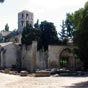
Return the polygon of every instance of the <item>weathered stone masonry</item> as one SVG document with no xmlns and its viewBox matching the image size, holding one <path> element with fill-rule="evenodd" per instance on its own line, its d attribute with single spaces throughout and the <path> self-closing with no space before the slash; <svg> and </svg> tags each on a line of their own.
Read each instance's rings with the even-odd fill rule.
<svg viewBox="0 0 88 88">
<path fill-rule="evenodd" d="M 55 68 L 60 68 L 60 64 L 59 64 L 61 52 L 65 49 L 68 49 L 72 51 L 73 47 L 74 46 L 59 46 L 49 45 L 48 47 L 48 51 L 44 52 L 43 50 L 37 51 L 37 42 L 35 41 L 33 41 L 31 45 L 27 46 L 24 45 L 14 44 L 13 43 L 5 45 L 6 46 L 1 46 L 0 49 L 0 67 L 3 68 L 12 68 L 12 66 L 16 66 L 17 69 L 25 69 L 31 72 L 33 72 L 37 70 L 41 70 L 54 68 L 57 67 Z M 69 56 L 69 66 L 70 68 L 74 68 L 75 66 L 75 61 L 74 56 L 71 52 L 67 52 L 67 53 L 68 54 L 64 53 Z"/>
</svg>

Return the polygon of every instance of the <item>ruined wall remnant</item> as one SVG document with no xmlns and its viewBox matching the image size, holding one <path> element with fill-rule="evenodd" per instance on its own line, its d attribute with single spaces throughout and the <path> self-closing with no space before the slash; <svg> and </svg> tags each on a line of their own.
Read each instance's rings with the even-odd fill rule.
<svg viewBox="0 0 88 88">
<path fill-rule="evenodd" d="M 37 69 L 41 70 L 49 68 L 48 67 L 48 51 L 47 51 L 39 50 L 41 51 L 37 51 L 36 56 L 36 69 Z"/>
<path fill-rule="evenodd" d="M 27 70 L 31 72 L 35 72 L 37 70 L 42 70 L 54 68 L 60 68 L 60 59 L 61 61 L 60 56 L 63 55 L 68 56 L 69 66 L 71 68 L 77 67 L 77 66 L 79 67 L 75 62 L 79 63 L 77 62 L 79 61 L 75 61 L 74 56 L 71 52 L 63 52 L 64 48 L 65 50 L 67 49 L 72 51 L 73 46 L 69 46 L 49 45 L 48 47 L 48 51 L 44 51 L 44 50 L 37 51 L 37 42 L 35 41 L 33 41 L 32 44 L 27 46 L 28 45 L 22 45 L 16 44 L 10 43 L 12 44 L 8 44 L 6 45 L 5 43 L 5 46 L 0 46 L 0 68 L 12 68 L 13 65 L 17 67 L 18 70 L 19 68 L 19 72 L 21 70 Z"/>
<path fill-rule="evenodd" d="M 1 62 L 0 67 L 3 68 L 12 68 L 13 65 L 16 66 L 17 55 L 16 51 L 17 53 L 16 45 L 12 44 L 8 44 L 10 45 L 3 46 L 1 49 L 0 55 L 1 53 L 0 57 L 1 55 L 0 59 L 1 57 Z"/>
<path fill-rule="evenodd" d="M 50 45 L 48 49 L 49 50 L 48 53 L 49 57 L 48 58 L 48 68 L 60 68 L 60 61 L 59 63 L 60 59 L 60 55 L 63 50 L 67 48 L 70 49 L 74 48 L 70 46 L 58 46 Z M 73 54 L 72 53 L 70 54 L 69 52 L 69 64 L 70 62 L 69 66 L 72 67 L 74 67 L 74 63 L 75 63 Z"/>
<path fill-rule="evenodd" d="M 32 45 L 27 46 L 23 45 L 22 48 L 22 59 L 21 57 L 22 61 L 22 67 L 23 69 L 27 69 L 28 71 L 33 72 L 35 70 L 36 66 L 36 57 L 37 47 L 37 43 L 38 42 L 34 41 L 33 40 Z"/>
</svg>

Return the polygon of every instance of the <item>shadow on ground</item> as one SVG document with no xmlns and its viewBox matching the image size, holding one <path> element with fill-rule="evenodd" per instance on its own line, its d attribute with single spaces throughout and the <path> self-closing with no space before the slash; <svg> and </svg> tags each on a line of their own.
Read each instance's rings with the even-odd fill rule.
<svg viewBox="0 0 88 88">
<path fill-rule="evenodd" d="M 88 88 L 88 81 L 86 81 L 84 82 L 76 83 L 71 86 L 67 86 L 64 88 Z"/>
</svg>

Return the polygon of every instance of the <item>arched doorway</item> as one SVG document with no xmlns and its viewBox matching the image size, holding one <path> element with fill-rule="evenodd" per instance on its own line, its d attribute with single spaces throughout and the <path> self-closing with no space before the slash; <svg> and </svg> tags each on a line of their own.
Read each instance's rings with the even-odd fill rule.
<svg viewBox="0 0 88 88">
<path fill-rule="evenodd" d="M 62 69 L 69 69 L 70 62 L 69 58 L 70 58 L 71 49 L 67 48 L 66 48 L 62 50 L 59 57 L 59 68 Z"/>
</svg>

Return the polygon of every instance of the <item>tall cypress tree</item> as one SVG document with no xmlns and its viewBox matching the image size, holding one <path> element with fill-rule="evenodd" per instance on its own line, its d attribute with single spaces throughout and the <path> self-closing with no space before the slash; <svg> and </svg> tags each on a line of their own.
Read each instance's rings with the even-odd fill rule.
<svg viewBox="0 0 88 88">
<path fill-rule="evenodd" d="M 22 44 L 29 45 L 33 42 L 32 41 L 36 39 L 36 36 L 34 28 L 30 25 L 27 24 L 26 27 L 24 27 L 22 35 L 22 39 L 21 40 Z"/>
</svg>

